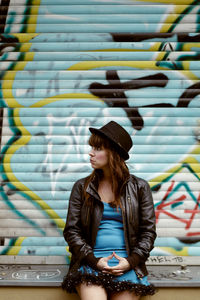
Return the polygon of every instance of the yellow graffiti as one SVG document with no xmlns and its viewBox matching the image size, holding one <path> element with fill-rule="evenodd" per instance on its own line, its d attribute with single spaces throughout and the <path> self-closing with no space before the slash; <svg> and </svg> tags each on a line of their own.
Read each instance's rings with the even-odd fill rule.
<svg viewBox="0 0 200 300">
<path fill-rule="evenodd" d="M 145 69 L 162 70 L 160 69 L 167 70 L 169 69 L 165 67 L 160 67 L 156 65 L 156 62 L 152 61 L 87 61 L 85 62 L 79 62 L 68 68 L 68 70 L 89 70 L 93 69 L 106 67 L 110 66 L 112 67 L 116 66 L 123 67 L 130 67 L 135 69 L 137 68 Z"/>
<path fill-rule="evenodd" d="M 190 5 L 195 1 L 193 0 L 137 0 L 137 2 L 145 2 L 149 3 L 147 2 L 154 3 L 167 4 L 183 6 L 184 5 L 189 5 L 190 3 Z M 134 0 L 132 1 L 135 2 Z"/>
<path fill-rule="evenodd" d="M 176 256 L 188 256 L 189 254 L 189 247 L 184 247 L 180 250 L 175 250 L 174 248 L 170 247 L 157 247 L 160 249 L 166 252 Z"/>
<path fill-rule="evenodd" d="M 20 43 L 25 43 L 29 42 L 33 39 L 39 35 L 39 33 L 13 33 L 12 35 L 18 39 Z"/>
<path fill-rule="evenodd" d="M 14 112 L 14 119 L 15 125 L 21 132 L 22 136 L 11 145 L 6 152 L 4 158 L 3 163 L 5 172 L 8 178 L 17 189 L 21 190 L 29 196 L 48 214 L 51 219 L 53 219 L 58 228 L 63 229 L 65 224 L 65 223 L 55 211 L 43 200 L 39 196 L 18 180 L 16 176 L 13 173 L 11 166 L 11 159 L 12 157 L 18 149 L 25 145 L 30 141 L 31 137 L 30 133 L 23 125 L 20 118 L 20 109 L 15 107 Z M 92 95 L 84 94 L 70 93 L 72 94 L 64 94 L 56 97 L 56 99 L 53 97 L 47 98 L 38 102 L 30 107 L 41 107 L 50 103 L 63 100 L 74 98 L 79 98 L 86 99 L 94 101 L 95 100 L 99 102 L 105 103 L 97 97 Z M 12 249 L 9 250 L 8 255 L 16 255 L 20 251 L 21 247 L 15 247 L 20 245 L 25 238 L 18 238 L 15 243 Z"/>
<path fill-rule="evenodd" d="M 24 107 L 18 103 L 13 94 L 12 88 L 16 73 L 18 72 L 14 72 L 15 71 L 24 70 L 25 67 L 28 62 L 26 61 L 33 61 L 34 57 L 35 54 L 31 52 L 31 53 L 26 52 L 24 55 L 24 61 L 22 62 L 16 62 L 13 69 L 13 83 L 7 83 L 7 77 L 11 75 L 9 75 L 9 71 L 5 73 L 4 77 L 2 79 L 2 90 L 3 98 L 7 103 L 7 98 L 9 102 L 8 106 L 12 108 L 17 107 Z M 39 34 L 30 34 L 30 29 L 36 31 L 37 21 L 34 25 L 27 21 L 27 33 L 23 34 L 12 34 L 16 37 L 19 38 L 19 42 L 23 42 L 24 41 L 20 39 L 23 37 L 26 37 L 26 39 L 30 40 L 34 37 L 38 35 Z M 32 15 L 36 15 L 36 21 L 37 19 L 38 12 L 39 10 L 39 6 L 37 7 L 31 6 L 30 12 L 30 16 Z M 38 5 L 40 5 L 40 1 L 38 1 Z M 29 50 L 30 48 L 32 44 L 30 44 Z"/>
<path fill-rule="evenodd" d="M 57 95 L 55 96 L 57 97 L 51 97 L 43 99 L 32 105 L 29 106 L 32 107 L 41 107 L 54 102 L 58 101 L 74 99 L 79 99 L 80 101 L 85 100 L 85 99 L 94 101 L 94 100 L 103 104 L 104 104 L 104 101 L 93 95 L 88 93 L 89 94 L 79 93 L 68 93 L 70 94 L 65 93 L 67 94 Z"/>
<path fill-rule="evenodd" d="M 156 62 L 152 61 L 92 61 L 86 62 L 79 62 L 68 68 L 68 71 L 73 70 L 86 70 L 100 68 L 110 66 L 128 66 L 126 67 L 149 69 L 158 70 L 162 69 L 165 70 L 169 68 L 164 67 L 162 68 L 158 66 L 156 66 Z M 5 74 L 4 79 L 3 77 L 2 90 L 3 98 L 9 107 L 13 108 L 18 107 L 28 107 L 28 105 L 26 106 L 21 105 L 17 100 L 13 94 L 13 90 L 12 87 L 17 73 L 16 70 L 22 70 L 23 70 L 27 62 L 18 62 L 16 65 L 15 69 L 12 73 L 12 75 L 9 73 Z M 97 100 L 99 98 L 95 97 L 90 97 L 88 93 L 88 98 Z M 57 99 L 61 96 L 56 95 Z M 45 103 L 45 98 L 42 103 L 44 103 L 43 106 Z M 69 95 L 70 98 L 70 92 L 68 95 Z M 12 78 L 11 80 L 10 82 L 10 78 Z M 33 104 L 36 105 L 37 107 L 37 104 Z"/>
<path fill-rule="evenodd" d="M 158 176 L 149 181 L 150 187 L 153 188 L 158 183 L 166 181 L 169 178 L 180 170 L 180 167 L 184 165 L 184 164 L 188 164 L 189 166 L 198 178 L 200 181 L 200 162 L 192 156 L 190 155 L 195 153 L 195 154 L 200 152 L 200 145 L 197 145 L 194 150 L 193 149 L 191 153 L 189 153 L 187 157 L 175 166 L 171 168 L 161 175 Z"/>
<path fill-rule="evenodd" d="M 28 130 L 24 127 L 20 120 L 20 116 L 19 115 L 20 110 L 21 109 L 18 108 L 14 109 L 14 115 L 15 124 L 20 130 L 23 136 L 13 143 L 14 148 L 13 150 L 12 145 L 9 147 L 4 156 L 3 163 L 6 174 L 8 178 L 17 189 L 24 191 L 24 192 L 29 191 L 32 198 L 54 221 L 57 224 L 58 228 L 63 228 L 65 223 L 64 222 L 56 212 L 52 210 L 50 206 L 35 193 L 22 183 L 18 180 L 18 179 L 13 173 L 11 166 L 11 159 L 15 152 L 16 151 L 24 145 L 28 143 L 31 139 L 31 135 Z M 8 154 L 13 154 L 11 155 Z"/>
<path fill-rule="evenodd" d="M 8 250 L 7 255 L 18 255 L 18 254 L 22 248 L 22 247 L 21 245 L 26 238 L 27 237 L 21 237 L 17 238 L 17 239 L 11 249 Z"/>
</svg>

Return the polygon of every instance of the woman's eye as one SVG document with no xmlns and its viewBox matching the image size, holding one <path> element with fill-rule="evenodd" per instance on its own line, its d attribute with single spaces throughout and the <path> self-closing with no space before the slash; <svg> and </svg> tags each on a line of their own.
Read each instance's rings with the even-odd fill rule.
<svg viewBox="0 0 200 300">
<path fill-rule="evenodd" d="M 101 150 L 101 147 L 94 147 L 94 150 L 99 151 Z"/>
</svg>

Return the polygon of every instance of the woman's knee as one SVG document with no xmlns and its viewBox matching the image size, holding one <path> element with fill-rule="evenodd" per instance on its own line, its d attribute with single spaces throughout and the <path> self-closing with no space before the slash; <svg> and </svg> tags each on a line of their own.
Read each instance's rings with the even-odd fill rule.
<svg viewBox="0 0 200 300">
<path fill-rule="evenodd" d="M 76 289 L 81 300 L 107 300 L 107 294 L 104 288 L 100 286 L 96 285 L 91 285 L 93 284 L 88 285 L 85 283 L 83 283 L 76 287 Z"/>
<path fill-rule="evenodd" d="M 110 300 L 139 300 L 140 298 L 141 297 L 136 295 L 132 292 L 125 291 L 123 292 L 116 293 L 111 295 Z"/>
</svg>

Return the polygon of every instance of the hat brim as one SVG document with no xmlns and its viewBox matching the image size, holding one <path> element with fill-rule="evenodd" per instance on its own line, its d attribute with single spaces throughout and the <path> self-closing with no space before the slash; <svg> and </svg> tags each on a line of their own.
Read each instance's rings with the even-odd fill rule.
<svg viewBox="0 0 200 300">
<path fill-rule="evenodd" d="M 128 160 L 129 159 L 129 155 L 126 150 L 125 150 L 116 142 L 108 135 L 104 132 L 99 129 L 94 128 L 90 127 L 89 129 L 91 133 L 93 133 L 104 137 L 108 139 L 114 146 L 117 151 L 124 160 Z"/>
</svg>

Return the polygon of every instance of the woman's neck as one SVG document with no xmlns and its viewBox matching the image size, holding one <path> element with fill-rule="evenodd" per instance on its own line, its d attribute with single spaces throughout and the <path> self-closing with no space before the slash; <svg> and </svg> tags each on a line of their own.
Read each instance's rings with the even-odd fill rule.
<svg viewBox="0 0 200 300">
<path fill-rule="evenodd" d="M 103 176 L 102 180 L 104 181 L 111 182 L 111 176 L 110 169 L 106 168 L 102 170 L 103 172 Z"/>
</svg>

